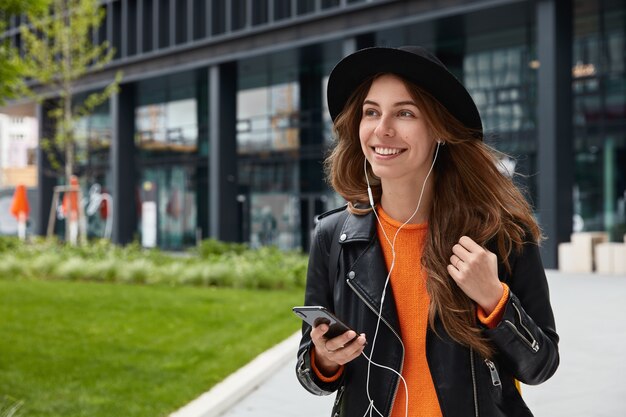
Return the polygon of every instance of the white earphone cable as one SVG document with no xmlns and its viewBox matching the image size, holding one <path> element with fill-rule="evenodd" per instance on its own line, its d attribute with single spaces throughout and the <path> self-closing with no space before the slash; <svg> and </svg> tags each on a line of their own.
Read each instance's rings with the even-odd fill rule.
<svg viewBox="0 0 626 417">
<path fill-rule="evenodd" d="M 398 375 L 403 383 L 405 392 L 405 416 L 408 417 L 408 406 L 409 400 L 408 387 L 405 379 L 399 372 L 392 368 L 377 363 L 372 360 L 381 320 L 382 318 L 382 310 L 390 277 L 395 264 L 396 257 L 395 246 L 396 240 L 400 230 L 410 222 L 419 210 L 427 181 L 430 176 L 435 164 L 441 142 L 437 140 L 437 146 L 432 163 L 423 183 L 417 205 L 412 215 L 399 227 L 394 235 L 392 243 L 387 235 L 376 211 L 371 189 L 367 173 L 367 158 L 364 158 L 364 168 L 369 200 L 374 214 L 386 240 L 390 246 L 392 251 L 392 260 L 381 296 L 381 302 L 376 326 L 369 358 L 364 352 L 362 353 L 368 362 L 366 382 L 366 391 L 368 399 L 370 403 L 365 413 L 364 417 L 369 413 L 371 417 L 372 410 L 376 411 L 381 417 L 385 417 L 375 406 L 370 394 L 370 378 L 371 364 L 391 371 Z M 404 344 L 400 341 L 404 351 Z"/>
</svg>

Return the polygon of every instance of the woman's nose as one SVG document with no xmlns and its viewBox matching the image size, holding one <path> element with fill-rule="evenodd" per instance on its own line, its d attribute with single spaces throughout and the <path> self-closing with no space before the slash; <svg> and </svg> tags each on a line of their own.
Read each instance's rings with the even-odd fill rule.
<svg viewBox="0 0 626 417">
<path fill-rule="evenodd" d="M 381 117 L 379 120 L 375 130 L 375 134 L 380 138 L 391 137 L 395 134 L 395 132 L 392 125 L 387 117 Z"/>
</svg>

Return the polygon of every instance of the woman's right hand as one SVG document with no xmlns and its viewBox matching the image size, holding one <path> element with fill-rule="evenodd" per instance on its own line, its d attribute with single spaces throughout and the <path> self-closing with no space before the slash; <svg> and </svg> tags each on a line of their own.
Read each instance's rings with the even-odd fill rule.
<svg viewBox="0 0 626 417">
<path fill-rule="evenodd" d="M 335 374 L 341 366 L 351 361 L 360 355 L 363 351 L 366 342 L 366 338 L 364 333 L 357 336 L 356 332 L 350 330 L 332 339 L 326 339 L 324 335 L 330 327 L 326 324 L 320 324 L 312 329 L 311 334 L 311 338 L 315 348 L 315 364 L 318 370 L 326 376 L 331 376 Z"/>
</svg>

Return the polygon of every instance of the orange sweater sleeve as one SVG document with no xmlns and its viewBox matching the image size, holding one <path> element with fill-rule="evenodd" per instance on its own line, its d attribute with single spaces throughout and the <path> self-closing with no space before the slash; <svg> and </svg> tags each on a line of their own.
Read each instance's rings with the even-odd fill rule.
<svg viewBox="0 0 626 417">
<path fill-rule="evenodd" d="M 311 367 L 318 378 L 322 381 L 326 383 L 334 382 L 339 379 L 343 372 L 345 367 L 344 365 L 340 366 L 339 370 L 333 375 L 329 377 L 323 375 L 317 367 L 315 363 L 315 349 L 311 349 Z"/>
<path fill-rule="evenodd" d="M 500 322 L 504 313 L 505 307 L 509 297 L 509 287 L 505 283 L 501 283 L 503 288 L 503 292 L 502 296 L 500 300 L 491 314 L 487 316 L 484 310 L 479 306 L 477 306 L 477 315 L 480 322 L 486 326 L 491 329 L 495 328 Z"/>
</svg>

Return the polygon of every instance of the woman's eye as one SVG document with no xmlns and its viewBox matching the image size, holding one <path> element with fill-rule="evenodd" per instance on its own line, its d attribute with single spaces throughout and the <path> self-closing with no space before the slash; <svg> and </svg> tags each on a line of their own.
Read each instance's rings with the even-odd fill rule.
<svg viewBox="0 0 626 417">
<path fill-rule="evenodd" d="M 363 113 L 366 116 L 375 116 L 379 113 L 376 110 L 372 109 L 365 109 Z"/>
<path fill-rule="evenodd" d="M 404 110 L 399 112 L 399 116 L 404 117 L 413 117 L 413 113 L 409 111 Z"/>
</svg>

